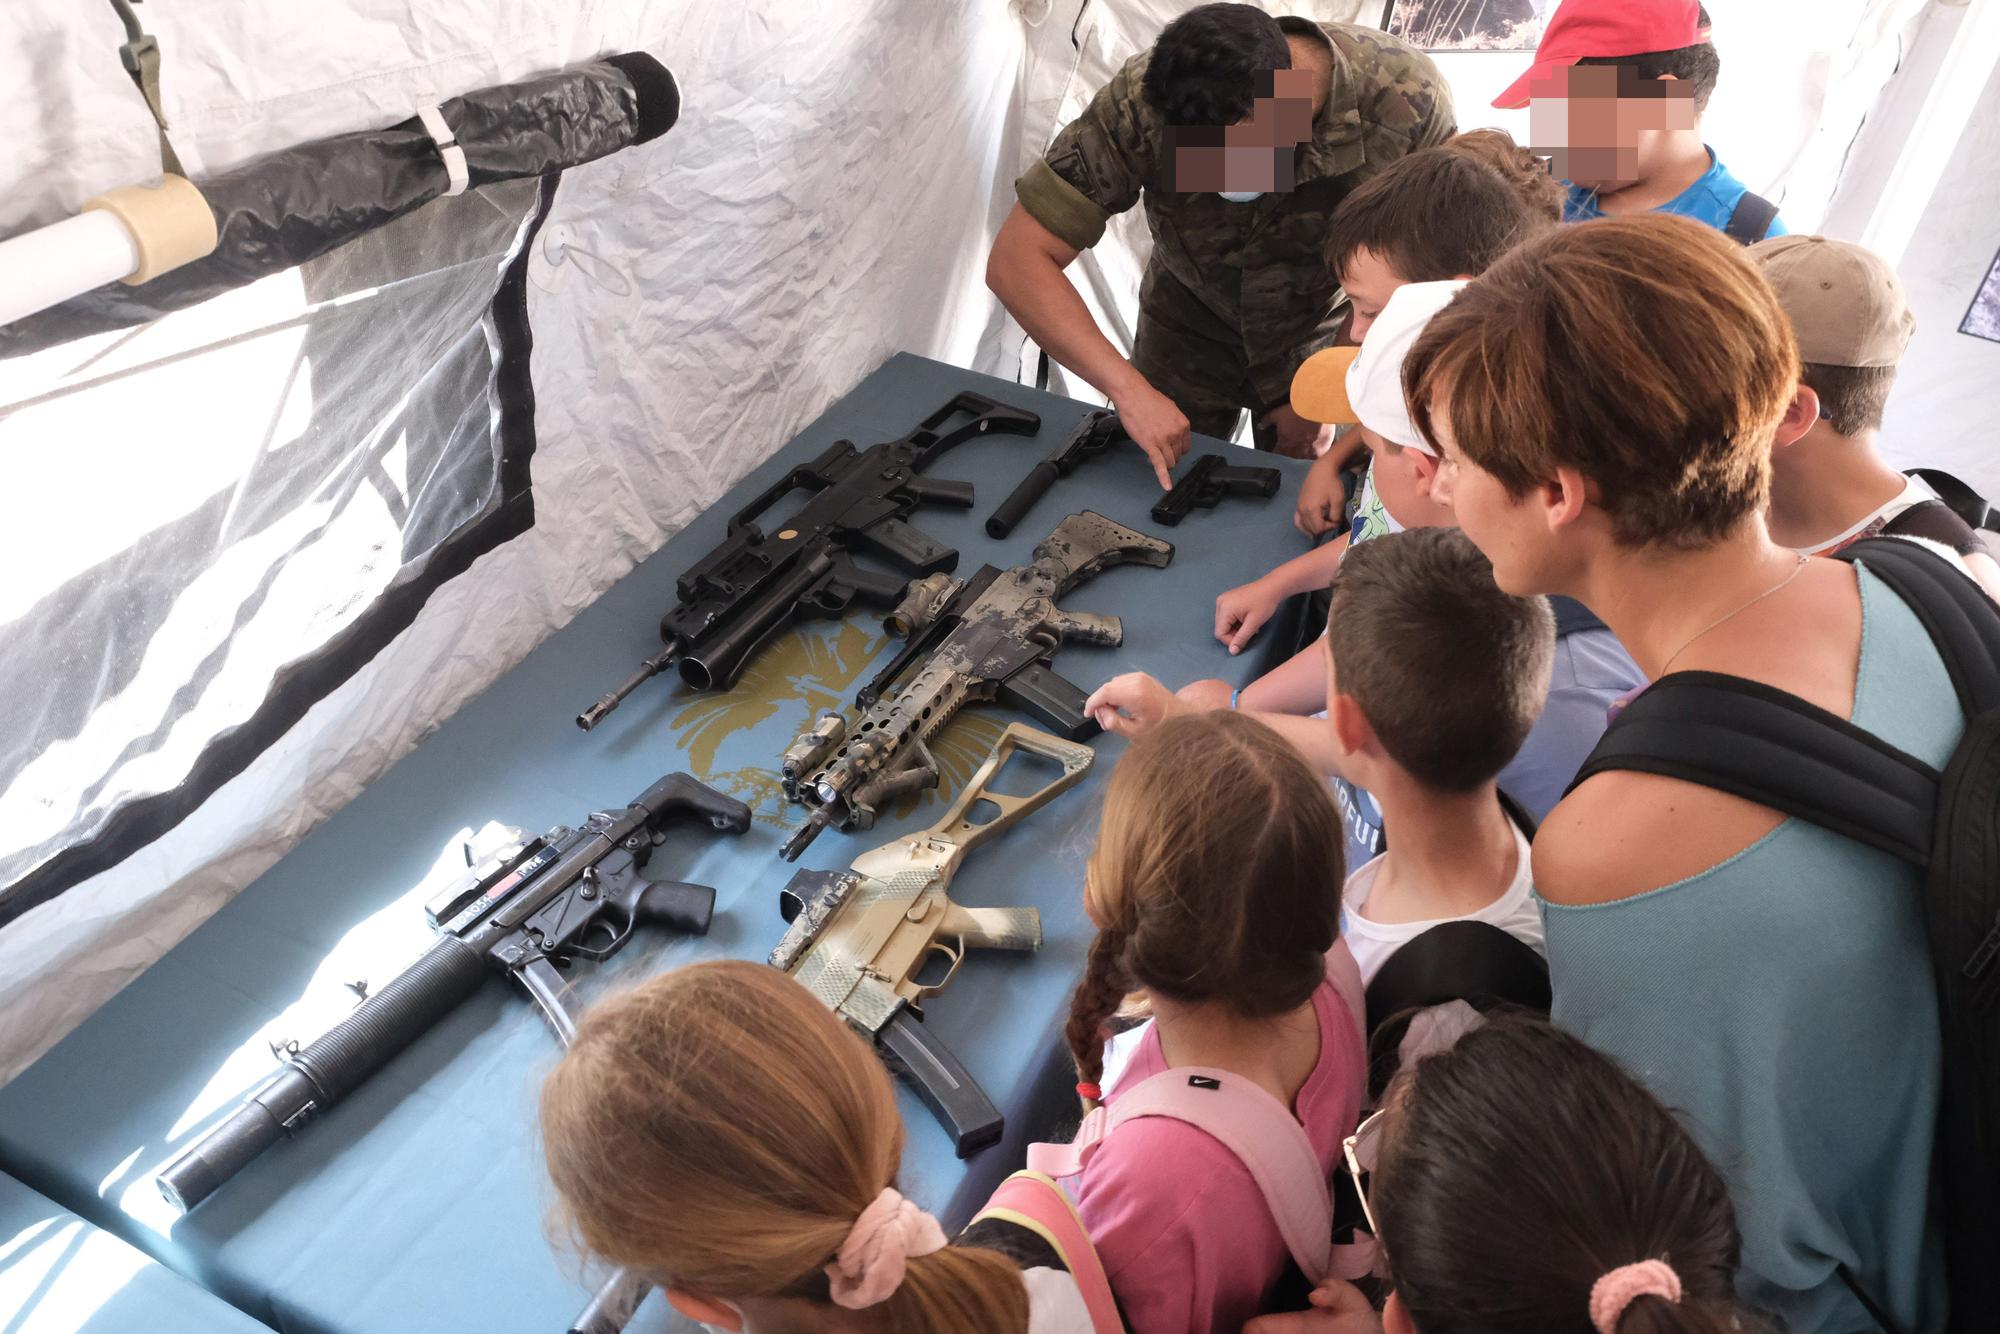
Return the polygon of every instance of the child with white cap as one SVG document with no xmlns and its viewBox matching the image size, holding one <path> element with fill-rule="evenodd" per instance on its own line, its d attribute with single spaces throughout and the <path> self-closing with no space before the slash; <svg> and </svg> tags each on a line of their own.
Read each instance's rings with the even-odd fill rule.
<svg viewBox="0 0 2000 1334">
<path fill-rule="evenodd" d="M 1409 415 L 1402 387 L 1402 361 L 1434 315 L 1449 304 L 1465 282 L 1406 283 L 1390 296 L 1361 348 L 1329 348 L 1304 362 L 1291 386 L 1294 409 L 1310 420 L 1355 422 L 1372 455 L 1372 482 L 1365 494 L 1355 547 L 1403 529 L 1458 526 L 1449 508 L 1434 497 L 1439 461 Z M 1611 632 L 1577 603 L 1561 598 L 1553 600 L 1557 631 L 1556 650 L 1539 718 L 1499 776 L 1498 787 L 1536 822 L 1553 807 L 1604 730 L 1610 705 L 1644 682 L 1641 672 Z M 1297 741 L 1325 734 L 1310 724 L 1295 732 L 1289 714 L 1303 718 L 1327 709 L 1324 653 L 1317 643 L 1239 691 L 1218 680 L 1199 681 L 1183 688 L 1177 702 L 1192 707 L 1231 707 L 1256 712 Z M 1348 777 L 1332 754 L 1307 751 L 1333 781 L 1342 811 L 1348 867 L 1360 867 L 1383 852 L 1384 813 L 1373 795 Z M 1103 688 L 1123 708 L 1149 714 L 1161 708 L 1151 690 L 1167 693 L 1147 676 L 1122 677 Z M 1274 571 L 1272 578 L 1303 570 L 1304 588 L 1331 583 L 1333 571 L 1316 567 L 1316 551 Z"/>
</svg>

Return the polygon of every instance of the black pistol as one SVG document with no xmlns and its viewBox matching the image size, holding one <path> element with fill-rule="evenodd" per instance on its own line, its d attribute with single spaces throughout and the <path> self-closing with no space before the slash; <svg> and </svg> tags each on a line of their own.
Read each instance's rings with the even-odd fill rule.
<svg viewBox="0 0 2000 1334">
<path fill-rule="evenodd" d="M 1282 474 L 1276 468 L 1229 466 L 1222 454 L 1208 453 L 1197 458 L 1191 468 L 1151 510 L 1152 520 L 1167 526 L 1176 526 L 1196 508 L 1212 508 L 1229 495 L 1257 496 L 1266 500 L 1275 495 L 1282 481 Z"/>
</svg>

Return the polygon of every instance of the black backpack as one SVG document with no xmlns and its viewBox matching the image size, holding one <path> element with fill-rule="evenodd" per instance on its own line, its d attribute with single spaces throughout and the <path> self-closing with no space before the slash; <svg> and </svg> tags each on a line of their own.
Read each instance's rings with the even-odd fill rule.
<svg viewBox="0 0 2000 1334">
<path fill-rule="evenodd" d="M 1424 1009 L 1461 999 L 1482 1013 L 1504 1007 L 1518 1007 L 1548 1014 L 1552 996 L 1548 964 L 1540 952 L 1498 926 L 1482 921 L 1454 920 L 1435 925 L 1399 947 L 1377 970 L 1365 988 L 1365 1028 L 1369 1041 L 1369 1105 L 1377 1105 L 1400 1066 L 1400 1047 L 1413 1018 Z M 1499 801 L 1513 823 L 1532 841 L 1537 822 L 1504 791 Z"/>
<path fill-rule="evenodd" d="M 1892 854 L 1924 870 L 1924 913 L 1938 991 L 1944 1079 L 1938 1133 L 1952 1330 L 2000 1330 L 2000 609 L 1952 562 L 1911 542 L 1876 537 L 1849 546 L 1837 558 L 1862 561 L 1915 612 L 1941 655 L 1966 716 L 1967 728 L 1942 773 L 1851 723 L 1781 690 L 1732 676 L 1694 671 L 1669 674 L 1627 706 L 1583 765 L 1576 782 L 1611 769 L 1639 770 L 1696 782 L 1795 816 Z M 1840 1276 L 1886 1331 L 1894 1328 L 1843 1265 Z"/>
<path fill-rule="evenodd" d="M 1927 484 L 1940 497 L 1911 506 L 1882 529 L 1884 535 L 1920 536 L 1937 542 L 1963 555 L 1989 551 L 1980 531 L 2000 532 L 2000 514 L 1968 484 L 1949 473 L 1934 469 L 1908 469 L 1906 474 Z"/>
</svg>

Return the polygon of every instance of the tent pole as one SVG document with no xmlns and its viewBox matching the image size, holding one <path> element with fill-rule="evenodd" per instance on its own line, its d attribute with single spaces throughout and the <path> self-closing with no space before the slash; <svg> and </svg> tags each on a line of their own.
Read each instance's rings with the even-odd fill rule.
<svg viewBox="0 0 2000 1334">
<path fill-rule="evenodd" d="M 215 218 L 201 192 L 183 177 L 169 174 L 150 184 L 124 187 L 87 200 L 79 215 L 0 242 L 0 327 L 115 280 L 135 285 L 212 253 L 218 241 Z"/>
</svg>

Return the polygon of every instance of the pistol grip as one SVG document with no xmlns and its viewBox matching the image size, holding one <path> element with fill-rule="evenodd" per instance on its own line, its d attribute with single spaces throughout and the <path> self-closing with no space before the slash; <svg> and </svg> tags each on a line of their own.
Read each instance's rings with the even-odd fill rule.
<svg viewBox="0 0 2000 1334">
<path fill-rule="evenodd" d="M 969 908 L 950 904 L 940 926 L 940 933 L 957 937 L 965 949 L 978 948 L 1033 951 L 1042 945 L 1041 919 L 1038 910 L 1031 908 Z"/>
<path fill-rule="evenodd" d="M 929 1033 L 908 1009 L 901 1009 L 876 1035 L 877 1045 L 890 1069 L 907 1081 L 952 1138 L 956 1155 L 963 1159 L 999 1141 L 1004 1133 L 1004 1117 L 946 1046 Z"/>
<path fill-rule="evenodd" d="M 657 923 L 679 933 L 705 937 L 711 925 L 716 894 L 712 887 L 677 882 L 654 881 L 645 883 L 635 899 L 633 920 Z"/>
</svg>

